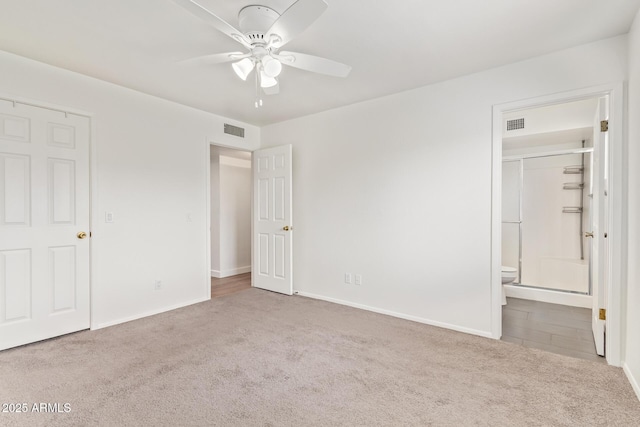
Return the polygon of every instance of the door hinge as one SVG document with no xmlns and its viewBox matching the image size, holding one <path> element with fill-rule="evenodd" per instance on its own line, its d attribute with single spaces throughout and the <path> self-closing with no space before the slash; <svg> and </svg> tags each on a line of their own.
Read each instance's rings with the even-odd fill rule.
<svg viewBox="0 0 640 427">
<path fill-rule="evenodd" d="M 601 126 L 601 132 L 607 132 L 609 127 L 609 123 L 608 120 L 604 120 L 600 122 Z"/>
<path fill-rule="evenodd" d="M 601 309 L 603 308 L 599 309 L 599 320 L 606 320 L 606 309 Z"/>
</svg>

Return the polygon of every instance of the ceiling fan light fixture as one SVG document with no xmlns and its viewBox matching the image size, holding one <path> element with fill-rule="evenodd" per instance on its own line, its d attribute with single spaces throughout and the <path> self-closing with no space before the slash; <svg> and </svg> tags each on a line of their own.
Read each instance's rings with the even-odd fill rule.
<svg viewBox="0 0 640 427">
<path fill-rule="evenodd" d="M 261 71 L 260 86 L 263 88 L 267 88 L 272 87 L 278 84 L 277 80 L 273 77 L 266 75 L 264 71 Z"/>
<path fill-rule="evenodd" d="M 276 59 L 268 55 L 262 58 L 262 68 L 266 76 L 273 78 L 277 77 L 282 71 L 282 66 L 281 62 Z"/>
<path fill-rule="evenodd" d="M 247 51 L 246 53 L 234 52 L 215 54 L 200 58 L 202 63 L 232 63 L 232 68 L 241 80 L 246 81 L 251 73 L 254 72 L 256 96 L 255 108 L 262 107 L 261 94 L 274 95 L 280 92 L 278 79 L 281 74 L 283 65 L 307 71 L 338 77 L 347 77 L 352 67 L 328 59 L 302 53 L 288 52 L 280 52 L 281 48 L 295 38 L 319 18 L 328 6 L 325 0 L 289 0 L 292 4 L 281 14 L 268 7 L 260 5 L 249 5 L 241 9 L 238 15 L 239 30 L 200 4 L 198 0 L 172 0 L 177 4 L 213 27 L 242 45 Z"/>
<path fill-rule="evenodd" d="M 248 76 L 254 68 L 254 64 L 252 60 L 248 58 L 246 58 L 234 63 L 233 62 L 232 67 L 234 71 L 242 80 L 246 80 Z"/>
</svg>

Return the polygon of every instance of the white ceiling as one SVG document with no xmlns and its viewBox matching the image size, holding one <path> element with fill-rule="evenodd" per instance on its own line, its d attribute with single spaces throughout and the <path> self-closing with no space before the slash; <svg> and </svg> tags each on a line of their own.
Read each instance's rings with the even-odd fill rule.
<svg viewBox="0 0 640 427">
<path fill-rule="evenodd" d="M 267 97 L 263 108 L 255 109 L 253 105 L 255 91 L 252 82 L 243 82 L 233 73 L 229 64 L 198 66 L 178 64 L 179 60 L 207 54 L 242 50 L 240 45 L 168 0 L 0 0 L 0 49 L 84 74 L 217 114 L 256 125 L 264 125 L 406 90 L 581 44 L 626 33 L 640 5 L 640 0 L 394 0 L 326 0 L 330 7 L 309 29 L 287 45 L 285 49 L 324 57 L 351 65 L 354 69 L 346 80 L 286 67 L 280 78 L 281 94 Z M 201 0 L 202 4 L 237 27 L 237 12 L 243 7 L 257 2 L 282 13 L 294 0 Z"/>
</svg>

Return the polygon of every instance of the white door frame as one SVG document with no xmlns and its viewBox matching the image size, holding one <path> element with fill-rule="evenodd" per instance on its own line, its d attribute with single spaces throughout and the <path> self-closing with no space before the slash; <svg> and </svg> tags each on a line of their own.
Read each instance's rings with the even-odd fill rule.
<svg viewBox="0 0 640 427">
<path fill-rule="evenodd" d="M 89 181 L 89 230 L 86 230 L 90 233 L 89 246 L 89 288 L 90 300 L 89 304 L 90 320 L 90 330 L 99 328 L 94 322 L 95 304 L 93 285 L 95 283 L 96 271 L 96 252 L 94 243 L 96 225 L 98 224 L 98 193 L 97 172 L 98 168 L 97 156 L 97 152 L 95 144 L 96 126 L 94 114 L 86 111 L 57 104 L 43 101 L 26 97 L 16 96 L 4 93 L 0 93 L 0 99 L 19 104 L 56 111 L 67 114 L 71 114 L 85 117 L 89 119 Z"/>
<path fill-rule="evenodd" d="M 500 104 L 493 106 L 492 151 L 491 278 L 491 329 L 493 338 L 500 339 L 502 332 L 502 314 L 501 253 L 502 159 L 503 115 L 508 112 L 527 109 L 604 96 L 609 96 L 609 154 L 610 186 L 609 244 L 610 249 L 608 262 L 609 266 L 607 304 L 606 360 L 610 365 L 621 366 L 622 327 L 621 316 L 623 307 L 621 297 L 625 275 L 627 260 L 623 258 L 627 241 L 626 230 L 626 215 L 624 210 L 626 203 L 624 196 L 625 187 L 623 179 L 627 174 L 624 159 L 624 83 L 615 83 Z"/>
</svg>

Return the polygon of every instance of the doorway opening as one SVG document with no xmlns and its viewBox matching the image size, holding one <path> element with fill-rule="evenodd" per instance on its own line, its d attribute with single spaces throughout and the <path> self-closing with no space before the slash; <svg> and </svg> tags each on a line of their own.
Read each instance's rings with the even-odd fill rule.
<svg viewBox="0 0 640 427">
<path fill-rule="evenodd" d="M 594 181 L 594 165 L 600 163 L 594 150 L 594 119 L 599 105 L 597 97 L 583 100 L 512 112 L 504 114 L 505 129 L 502 146 L 502 260 L 504 298 L 503 303 L 503 340 L 585 359 L 598 360 L 596 345 L 591 331 L 592 293 L 594 282 L 592 275 L 593 265 L 598 263 L 597 252 L 592 250 L 592 225 L 595 218 L 593 204 L 601 202 L 594 192 L 598 186 Z"/>
<path fill-rule="evenodd" d="M 223 279 L 250 272 L 250 286 L 287 295 L 293 295 L 292 233 L 292 145 L 285 145 L 261 149 L 250 152 L 233 148 L 209 144 L 209 157 L 206 161 L 209 171 L 207 185 L 209 228 L 209 268 L 212 279 Z"/>
<path fill-rule="evenodd" d="M 621 148 L 622 88 L 618 86 L 588 89 L 506 104 L 494 107 L 493 156 L 492 274 L 493 280 L 493 328 L 495 337 L 529 346 L 576 357 L 597 360 L 606 353 L 606 362 L 619 365 L 619 267 L 623 236 L 615 219 L 622 213 L 620 191 L 622 173 Z M 615 123 L 615 133 L 609 128 Z"/>
<path fill-rule="evenodd" d="M 251 240 L 252 153 L 220 146 L 210 145 L 210 173 L 211 251 L 211 296 L 216 297 L 241 291 L 251 287 L 251 267 L 252 263 Z"/>
</svg>

